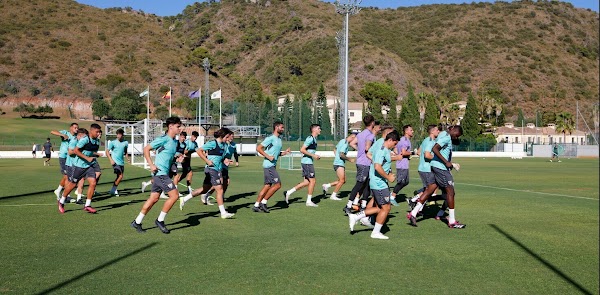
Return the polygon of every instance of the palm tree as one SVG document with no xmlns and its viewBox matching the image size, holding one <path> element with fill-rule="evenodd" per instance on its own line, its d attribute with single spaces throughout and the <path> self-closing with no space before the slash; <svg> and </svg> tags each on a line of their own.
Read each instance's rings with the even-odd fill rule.
<svg viewBox="0 0 600 295">
<path fill-rule="evenodd" d="M 573 117 L 574 116 L 570 113 L 566 112 L 561 112 L 556 115 L 556 132 L 561 133 L 563 133 L 563 142 L 566 143 L 566 133 L 572 134 L 572 133 L 575 129 Z"/>
</svg>

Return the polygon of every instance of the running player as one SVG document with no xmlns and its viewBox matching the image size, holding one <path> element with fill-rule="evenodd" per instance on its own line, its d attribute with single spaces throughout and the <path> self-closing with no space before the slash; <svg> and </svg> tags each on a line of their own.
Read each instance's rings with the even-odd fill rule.
<svg viewBox="0 0 600 295">
<path fill-rule="evenodd" d="M 128 141 L 124 140 L 124 130 L 119 128 L 116 132 L 116 139 L 109 142 L 107 147 L 105 153 L 111 164 L 113 168 L 114 173 L 116 174 L 116 178 L 111 189 L 109 193 L 114 196 L 119 196 L 117 188 L 123 178 L 125 166 L 124 155 L 129 163 L 129 157 L 127 152 L 128 148 Z"/>
<path fill-rule="evenodd" d="M 377 205 L 372 207 L 368 207 L 363 211 L 357 214 L 348 214 L 350 231 L 353 232 L 355 224 L 364 217 L 377 214 L 376 222 L 373 230 L 371 234 L 371 238 L 378 239 L 390 239 L 381 233 L 381 229 L 386 220 L 391 208 L 390 201 L 390 194 L 388 182 L 392 182 L 396 179 L 391 169 L 392 161 L 390 150 L 394 148 L 398 142 L 400 137 L 397 131 L 392 131 L 386 135 L 385 140 L 382 146 L 378 151 L 374 151 L 372 168 L 369 177 L 369 186 L 373 191 L 373 195 Z"/>
<path fill-rule="evenodd" d="M 346 182 L 345 167 L 345 162 L 349 161 L 354 164 L 355 160 L 356 159 L 352 159 L 347 156 L 349 148 L 351 145 L 356 151 L 357 147 L 354 141 L 356 134 L 352 133 L 346 138 L 339 141 L 334 150 L 335 157 L 333 163 L 333 169 L 335 172 L 338 179 L 334 182 L 330 183 L 326 183 L 322 185 L 324 195 L 327 195 L 327 191 L 331 186 L 335 187 L 333 192 L 330 197 L 331 200 L 343 200 L 337 196 L 341 188 Z"/>
<path fill-rule="evenodd" d="M 356 136 L 357 153 L 356 164 L 357 169 L 356 176 L 356 183 L 351 192 L 347 203 L 343 210 L 347 214 L 351 213 L 351 209 L 354 202 L 358 202 L 357 198 L 358 194 L 362 194 L 364 198 L 368 197 L 369 192 L 370 192 L 368 184 L 369 170 L 371 161 L 366 155 L 373 143 L 375 136 L 379 131 L 379 122 L 376 122 L 372 115 L 366 115 L 363 119 L 365 129 Z"/>
<path fill-rule="evenodd" d="M 92 198 L 96 187 L 96 174 L 93 167 L 97 160 L 96 159 L 99 155 L 97 152 L 101 143 L 99 139 L 101 132 L 101 128 L 98 124 L 94 123 L 90 126 L 89 136 L 86 136 L 78 140 L 73 152 L 76 156 L 72 161 L 72 172 L 69 176 L 69 180 L 58 203 L 58 207 L 60 214 L 65 212 L 64 206 L 67 196 L 75 187 L 78 182 L 82 179 L 87 179 L 89 185 L 86 202 L 84 208 L 86 212 L 94 214 L 96 211 L 91 205 Z"/>
<path fill-rule="evenodd" d="M 410 156 L 416 154 L 412 150 L 411 141 L 414 132 L 412 127 L 409 125 L 405 125 L 403 128 L 404 137 L 403 135 L 396 147 L 396 154 L 401 157 L 396 161 L 397 183 L 392 192 L 390 199 L 391 204 L 395 206 L 399 205 L 396 200 L 396 196 L 401 189 L 405 187 L 409 184 L 409 162 Z M 409 202 L 410 197 L 405 199 Z"/>
<path fill-rule="evenodd" d="M 181 174 L 177 175 L 176 178 L 178 183 L 185 178 L 186 180 L 186 184 L 188 189 L 188 193 L 191 193 L 193 190 L 191 186 L 193 176 L 193 172 L 191 166 L 191 162 L 192 154 L 196 152 L 198 145 L 196 141 L 200 134 L 196 131 L 193 131 L 190 138 L 185 141 L 184 159 L 182 163 L 182 170 Z"/>
<path fill-rule="evenodd" d="M 204 196 L 212 188 L 214 188 L 219 209 L 222 218 L 225 219 L 232 218 L 235 214 L 227 212 L 224 206 L 223 191 L 222 167 L 223 163 L 223 155 L 226 147 L 225 138 L 232 132 L 227 128 L 221 128 L 214 133 L 215 139 L 206 143 L 201 147 L 197 149 L 197 154 L 206 162 L 205 171 L 205 177 L 202 188 L 194 190 L 194 191 L 186 196 L 180 198 L 180 209 L 183 210 L 185 203 L 194 197 L 203 194 L 202 201 L 206 205 L 207 201 Z"/>
<path fill-rule="evenodd" d="M 447 131 L 440 132 L 432 149 L 434 156 L 430 163 L 435 179 L 437 185 L 445 191 L 447 204 L 449 209 L 448 224 L 450 228 L 462 229 L 467 226 L 455 220 L 454 203 L 454 198 L 455 194 L 453 177 L 449 170 L 459 168 L 458 164 L 454 164 L 448 160 L 452 152 L 452 144 L 458 144 L 460 137 L 463 133 L 462 127 L 458 125 L 454 126 L 450 126 Z M 429 186 L 422 194 L 418 202 L 412 211 L 407 216 L 412 226 L 416 226 L 416 215 L 422 208 L 424 203 L 435 190 L 435 186 Z"/>
<path fill-rule="evenodd" d="M 301 161 L 303 181 L 299 183 L 288 191 L 284 191 L 283 193 L 286 203 L 289 203 L 289 197 L 296 191 L 308 186 L 308 191 L 306 203 L 306 206 L 311 207 L 318 207 L 318 205 L 312 202 L 312 198 L 316 182 L 314 165 L 313 163 L 313 159 L 319 160 L 320 156 L 316 154 L 317 144 L 317 137 L 321 132 L 321 128 L 319 124 L 312 124 L 310 127 L 311 135 L 308 136 L 300 150 L 303 155 Z"/>
<path fill-rule="evenodd" d="M 64 130 L 58 131 L 54 130 L 49 133 L 61 137 L 61 143 L 59 151 L 59 163 L 62 176 L 60 183 L 58 187 L 54 192 L 58 200 L 60 198 L 62 190 L 66 184 L 68 180 L 66 163 L 68 151 L 68 147 L 71 139 L 75 138 L 77 135 L 78 127 L 78 123 L 71 123 L 69 130 Z"/>
<path fill-rule="evenodd" d="M 54 151 L 53 148 L 51 141 L 50 143 L 50 138 L 47 138 L 47 140 L 45 144 L 44 142 L 43 149 L 45 154 L 43 158 L 45 158 L 44 162 L 44 166 L 50 166 L 51 153 Z"/>
<path fill-rule="evenodd" d="M 175 156 L 177 145 L 175 137 L 181 130 L 181 120 L 176 117 L 171 117 L 166 119 L 167 130 L 166 134 L 154 140 L 144 148 L 144 156 L 153 174 L 153 181 L 150 196 L 143 206 L 141 211 L 135 220 L 131 222 L 131 226 L 136 229 L 137 232 L 141 233 L 146 231 L 142 228 L 142 222 L 145 216 L 159 199 L 160 193 L 164 191 L 169 197 L 165 202 L 159 215 L 155 222 L 156 226 L 165 234 L 169 234 L 170 230 L 165 226 L 164 221 L 167 214 L 177 200 L 179 196 L 177 188 L 173 183 L 169 175 L 170 168 Z M 157 151 L 155 162 L 153 162 L 150 153 L 151 149 Z M 175 160 L 183 161 L 183 154 Z"/>
<path fill-rule="evenodd" d="M 284 124 L 279 121 L 273 122 L 273 134 L 257 145 L 256 151 L 262 156 L 264 157 L 263 163 L 264 181 L 264 185 L 258 194 L 257 199 L 252 209 L 255 212 L 263 212 L 268 213 L 270 212 L 267 206 L 267 202 L 281 187 L 281 180 L 277 171 L 276 166 L 279 156 L 285 156 L 291 152 L 289 148 L 282 152 L 282 142 L 280 137 L 284 131 Z"/>
</svg>

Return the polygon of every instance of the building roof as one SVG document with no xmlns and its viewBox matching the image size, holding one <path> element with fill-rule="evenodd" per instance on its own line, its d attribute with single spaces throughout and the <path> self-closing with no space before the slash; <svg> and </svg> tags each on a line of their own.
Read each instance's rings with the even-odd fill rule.
<svg viewBox="0 0 600 295">
<path fill-rule="evenodd" d="M 538 135 L 553 136 L 564 135 L 561 133 L 557 133 L 554 128 L 546 127 L 536 127 L 532 128 L 524 127 L 500 127 L 496 129 L 495 134 L 500 135 L 500 134 L 505 135 Z M 587 134 L 584 132 L 579 130 L 575 130 L 570 134 L 566 134 L 573 136 L 584 136 Z"/>
</svg>

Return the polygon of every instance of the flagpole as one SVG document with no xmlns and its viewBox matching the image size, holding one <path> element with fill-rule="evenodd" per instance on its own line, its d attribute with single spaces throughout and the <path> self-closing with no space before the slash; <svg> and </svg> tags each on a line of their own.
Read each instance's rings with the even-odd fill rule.
<svg viewBox="0 0 600 295">
<path fill-rule="evenodd" d="M 219 107 L 220 115 L 219 113 L 220 123 L 220 128 L 222 128 L 222 96 L 221 89 L 219 89 L 219 91 L 221 94 L 219 97 Z"/>
<path fill-rule="evenodd" d="M 147 118 L 145 119 L 149 120 L 149 113 L 150 115 L 149 107 L 150 109 L 149 102 L 149 85 L 148 85 L 146 90 L 147 102 Z"/>
<path fill-rule="evenodd" d="M 199 88 L 198 97 L 198 131 L 200 135 L 201 133 L 201 111 L 202 113 L 201 102 L 202 96 L 201 87 Z"/>
<path fill-rule="evenodd" d="M 169 95 L 170 93 L 169 100 L 170 100 L 169 103 L 169 117 L 173 116 L 172 115 L 172 90 L 170 86 Z"/>
</svg>

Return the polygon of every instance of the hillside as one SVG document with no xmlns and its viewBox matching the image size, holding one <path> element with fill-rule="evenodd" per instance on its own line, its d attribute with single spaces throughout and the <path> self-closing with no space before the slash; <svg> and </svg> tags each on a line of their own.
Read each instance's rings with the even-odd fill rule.
<svg viewBox="0 0 600 295">
<path fill-rule="evenodd" d="M 143 89 L 149 84 L 156 100 L 160 95 L 159 88 L 173 87 L 176 98 L 205 84 L 201 63 L 204 56 L 211 60 L 211 88 L 222 87 L 226 98 L 255 99 L 257 91 L 272 95 L 313 91 L 324 81 L 328 93 L 337 94 L 337 53 L 334 36 L 341 27 L 342 16 L 336 14 L 332 5 L 314 0 L 270 0 L 255 4 L 232 0 L 190 5 L 180 15 L 163 18 L 127 9 L 98 9 L 67 0 L 0 1 L 0 97 L 17 98 L 46 98 L 63 97 L 79 100 L 99 96 L 110 97 L 123 88 Z M 591 116 L 591 107 L 598 102 L 599 83 L 598 54 L 598 13 L 576 8 L 566 2 L 525 2 L 435 5 L 385 10 L 366 8 L 350 19 L 350 97 L 360 101 L 359 91 L 367 81 L 390 81 L 403 97 L 410 83 L 419 91 L 430 92 L 456 100 L 465 98 L 468 92 L 496 91 L 509 117 L 521 107 L 529 117 L 536 111 L 574 111 L 574 103 L 577 99 L 586 116 Z"/>
</svg>

